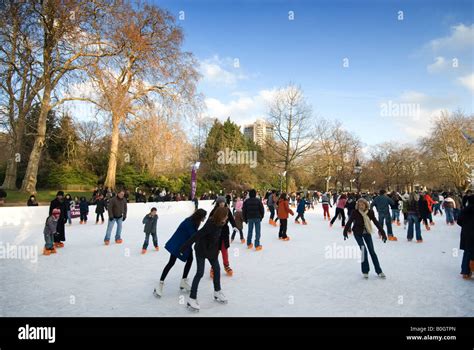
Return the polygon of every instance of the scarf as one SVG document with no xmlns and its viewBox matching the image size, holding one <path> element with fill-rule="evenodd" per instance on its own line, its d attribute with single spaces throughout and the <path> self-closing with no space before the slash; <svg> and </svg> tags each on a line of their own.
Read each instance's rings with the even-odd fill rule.
<svg viewBox="0 0 474 350">
<path fill-rule="evenodd" d="M 364 212 L 359 209 L 359 212 L 362 216 L 364 221 L 364 225 L 366 230 L 370 235 L 371 233 L 372 235 L 373 231 L 371 220 L 368 216 L 368 210 Z"/>
</svg>

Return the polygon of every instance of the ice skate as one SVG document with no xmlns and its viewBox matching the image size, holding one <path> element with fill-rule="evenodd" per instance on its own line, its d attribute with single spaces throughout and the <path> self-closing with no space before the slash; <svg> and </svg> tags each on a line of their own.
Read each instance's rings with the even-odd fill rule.
<svg viewBox="0 0 474 350">
<path fill-rule="evenodd" d="M 105 242 L 104 240 L 104 243 L 107 247 L 110 243 L 110 241 L 106 240 Z"/>
<path fill-rule="evenodd" d="M 252 249 L 253 248 L 253 244 L 251 243 L 247 245 L 248 250 L 249 249 Z"/>
<path fill-rule="evenodd" d="M 217 302 L 224 304 L 226 304 L 228 301 L 224 294 L 223 295 L 222 291 L 215 291 L 214 294 L 214 300 Z"/>
<path fill-rule="evenodd" d="M 50 254 L 56 254 L 57 252 L 55 247 L 54 246 L 51 250 L 50 248 Z"/>
<path fill-rule="evenodd" d="M 197 299 L 188 298 L 187 305 L 187 309 L 194 312 L 199 312 L 200 308 L 199 303 L 198 305 Z"/>
<path fill-rule="evenodd" d="M 260 251 L 264 248 L 260 245 L 256 247 L 255 249 L 256 251 Z"/>
<path fill-rule="evenodd" d="M 297 220 L 295 220 L 295 224 L 299 224 L 301 223 Z"/>
<path fill-rule="evenodd" d="M 190 285 L 188 284 L 188 280 L 187 278 L 183 278 L 182 280 L 181 278 L 180 286 L 180 290 L 182 291 L 189 292 L 191 289 Z"/>
<path fill-rule="evenodd" d="M 368 273 L 363 273 L 363 277 L 366 279 L 368 279 L 369 276 Z"/>
<path fill-rule="evenodd" d="M 121 239 L 116 239 L 115 242 L 116 244 L 120 244 L 124 241 Z"/>
<path fill-rule="evenodd" d="M 233 270 L 229 267 L 231 266 L 224 266 L 225 271 L 228 276 L 231 277 L 233 276 Z"/>
<path fill-rule="evenodd" d="M 423 240 L 421 239 L 419 240 L 417 240 L 416 243 L 423 243 Z"/>
<path fill-rule="evenodd" d="M 290 239 L 290 237 L 288 236 L 281 239 L 284 241 L 289 241 Z"/>
<path fill-rule="evenodd" d="M 154 289 L 153 293 L 156 297 L 160 298 L 161 297 L 163 293 L 164 281 L 160 281 L 158 286 Z"/>
<path fill-rule="evenodd" d="M 244 239 L 242 239 L 240 240 L 241 244 L 243 244 L 247 241 Z"/>
<path fill-rule="evenodd" d="M 155 251 L 159 251 L 159 246 L 156 246 L 155 249 Z"/>
<path fill-rule="evenodd" d="M 52 253 L 51 252 L 49 249 L 45 248 L 43 250 L 43 255 L 48 256 Z"/>
<path fill-rule="evenodd" d="M 147 250 L 148 249 L 142 249 L 141 252 L 142 256 L 144 254 L 146 254 Z"/>
<path fill-rule="evenodd" d="M 383 279 L 387 278 L 386 277 L 386 275 L 382 272 L 378 274 L 379 277 Z"/>
<path fill-rule="evenodd" d="M 308 224 L 305 220 L 304 222 L 303 220 L 302 225 L 307 225 Z"/>
</svg>

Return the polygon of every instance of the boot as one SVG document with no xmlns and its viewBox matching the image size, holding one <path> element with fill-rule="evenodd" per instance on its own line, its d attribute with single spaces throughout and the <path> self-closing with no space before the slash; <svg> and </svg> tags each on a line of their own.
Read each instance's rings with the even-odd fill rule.
<svg viewBox="0 0 474 350">
<path fill-rule="evenodd" d="M 255 249 L 256 251 L 260 251 L 264 248 L 260 245 L 256 247 Z"/>
<path fill-rule="evenodd" d="M 241 244 L 243 244 L 247 241 L 245 239 L 240 239 Z"/>
<path fill-rule="evenodd" d="M 416 243 L 423 243 L 423 240 L 421 239 L 419 240 L 417 240 Z"/>
<path fill-rule="evenodd" d="M 232 277 L 233 273 L 233 270 L 229 267 L 231 266 L 226 265 L 228 266 L 224 266 L 225 271 L 228 276 L 231 277 Z"/>
<path fill-rule="evenodd" d="M 429 231 L 431 229 L 429 225 L 425 225 L 426 230 Z"/>
<path fill-rule="evenodd" d="M 122 239 L 119 239 L 115 240 L 116 244 L 120 244 L 124 241 Z"/>
<path fill-rule="evenodd" d="M 154 290 L 153 294 L 157 297 L 161 297 L 163 293 L 164 281 L 160 281 L 159 284 Z"/>
<path fill-rule="evenodd" d="M 110 243 L 110 241 L 109 240 L 105 240 L 104 243 L 107 247 Z"/>
<path fill-rule="evenodd" d="M 253 244 L 251 243 L 247 245 L 248 250 L 249 249 L 252 249 L 253 248 Z"/>
<path fill-rule="evenodd" d="M 142 249 L 141 252 L 141 254 L 146 254 L 147 250 L 148 249 Z"/>
<path fill-rule="evenodd" d="M 307 223 L 308 222 L 304 221 L 303 220 L 302 225 L 307 225 Z"/>
<path fill-rule="evenodd" d="M 56 254 L 57 252 L 54 246 L 50 251 L 51 254 Z"/>
<path fill-rule="evenodd" d="M 469 265 L 471 272 L 474 271 L 474 260 L 470 260 L 470 264 Z"/>
<path fill-rule="evenodd" d="M 187 308 L 192 311 L 197 312 L 199 312 L 200 308 L 199 303 L 198 305 L 197 299 L 188 298 L 187 304 Z"/>
<path fill-rule="evenodd" d="M 295 220 L 295 224 L 299 224 L 301 223 L 297 220 Z"/>
<path fill-rule="evenodd" d="M 187 278 L 183 278 L 182 280 L 181 278 L 180 286 L 180 290 L 183 291 L 183 290 L 187 292 L 189 292 L 191 290 L 191 286 L 188 284 L 188 280 Z"/>
<path fill-rule="evenodd" d="M 288 236 L 281 239 L 284 241 L 289 241 L 290 239 L 290 237 Z"/>
<path fill-rule="evenodd" d="M 228 301 L 228 300 L 222 292 L 223 291 L 215 291 L 214 294 L 214 300 L 220 303 L 226 304 Z"/>
<path fill-rule="evenodd" d="M 155 251 L 159 251 L 159 246 L 156 246 L 155 249 Z"/>
<path fill-rule="evenodd" d="M 43 250 L 43 255 L 48 256 L 52 253 L 51 252 L 49 249 L 45 248 Z"/>
</svg>

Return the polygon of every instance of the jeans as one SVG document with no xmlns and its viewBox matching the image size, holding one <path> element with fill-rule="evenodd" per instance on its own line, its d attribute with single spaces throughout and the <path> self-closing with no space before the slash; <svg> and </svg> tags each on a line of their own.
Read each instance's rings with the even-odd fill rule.
<svg viewBox="0 0 474 350">
<path fill-rule="evenodd" d="M 453 211 L 453 215 L 454 221 L 457 221 L 458 218 L 460 213 L 460 209 L 456 208 L 454 208 Z"/>
<path fill-rule="evenodd" d="M 454 223 L 454 213 L 453 208 L 447 208 L 449 207 L 445 208 L 446 218 L 446 223 Z"/>
<path fill-rule="evenodd" d="M 190 294 L 190 298 L 195 299 L 197 298 L 197 292 L 199 283 L 204 274 L 205 262 L 206 258 L 198 256 L 196 256 L 196 261 L 197 267 L 196 274 L 193 279 Z M 221 290 L 220 281 L 220 266 L 217 257 L 214 259 L 208 259 L 214 272 L 213 277 L 214 290 L 217 292 Z"/>
<path fill-rule="evenodd" d="M 115 236 L 115 240 L 117 240 L 121 238 L 122 224 L 122 218 L 111 218 L 113 219 L 109 219 L 106 232 L 106 237 L 105 235 L 104 241 L 110 241 L 111 233 L 115 222 L 116 224 L 117 222 L 117 228 Z"/>
<path fill-rule="evenodd" d="M 392 209 L 392 221 L 395 221 L 400 222 L 400 210 L 398 209 Z"/>
<path fill-rule="evenodd" d="M 387 233 L 389 236 L 393 236 L 390 213 L 389 212 L 385 213 L 383 212 L 379 212 L 378 217 L 380 224 L 383 228 L 384 223 L 384 221 L 387 227 Z"/>
<path fill-rule="evenodd" d="M 286 238 L 287 236 L 287 225 L 288 219 L 280 219 L 279 237 L 280 238 Z"/>
<path fill-rule="evenodd" d="M 50 234 L 44 234 L 45 242 L 45 248 L 49 250 L 53 249 L 54 234 L 52 233 Z"/>
<path fill-rule="evenodd" d="M 436 203 L 433 208 L 434 216 L 435 214 L 436 216 L 439 211 L 440 215 L 444 215 L 443 214 L 440 204 L 441 205 L 440 203 Z"/>
<path fill-rule="evenodd" d="M 155 233 L 146 233 L 146 234 L 143 246 L 142 248 L 145 249 L 147 249 L 149 242 L 150 234 L 152 237 L 153 243 L 155 247 L 158 247 L 158 243 L 157 234 Z"/>
<path fill-rule="evenodd" d="M 375 252 L 374 248 L 371 234 L 364 233 L 362 234 L 354 234 L 354 238 L 355 238 L 362 252 L 361 265 L 362 273 L 368 273 L 370 269 L 368 260 L 367 251 L 368 250 L 375 268 L 377 274 L 383 273 L 379 263 L 378 258 Z M 365 245 L 364 243 L 365 240 Z"/>
<path fill-rule="evenodd" d="M 171 269 L 174 265 L 177 259 L 175 256 L 170 254 L 170 258 L 162 273 L 160 280 L 160 281 L 164 281 L 167 275 Z M 187 278 L 188 275 L 192 265 L 193 260 L 193 256 L 192 251 L 191 253 L 186 261 L 182 277 L 183 279 Z"/>
<path fill-rule="evenodd" d="M 275 215 L 275 207 L 272 205 L 271 205 L 268 207 L 270 211 L 270 220 L 273 220 Z"/>
<path fill-rule="evenodd" d="M 252 242 L 253 232 L 253 228 L 255 224 L 256 237 L 255 235 L 255 247 L 260 246 L 261 226 L 261 219 L 254 218 L 252 219 L 248 219 L 248 230 L 247 241 L 247 245 L 250 245 Z"/>
<path fill-rule="evenodd" d="M 474 255 L 470 252 L 472 251 L 464 250 L 462 261 L 461 270 L 461 274 L 469 275 L 472 271 L 470 269 L 470 261 L 473 260 L 474 260 Z"/>
<path fill-rule="evenodd" d="M 296 222 L 300 217 L 302 220 L 302 222 L 306 222 L 305 218 L 304 217 L 304 212 L 302 213 L 298 213 L 297 217 L 295 219 Z"/>
<path fill-rule="evenodd" d="M 71 216 L 71 212 L 69 209 L 67 212 L 67 221 L 70 225 L 72 223 Z"/>
<path fill-rule="evenodd" d="M 409 240 L 413 239 L 413 226 L 415 226 L 416 238 L 416 240 L 422 240 L 421 231 L 421 227 L 419 219 L 417 215 L 413 214 L 408 214 L 408 224 L 407 239 L 409 239 Z"/>
</svg>

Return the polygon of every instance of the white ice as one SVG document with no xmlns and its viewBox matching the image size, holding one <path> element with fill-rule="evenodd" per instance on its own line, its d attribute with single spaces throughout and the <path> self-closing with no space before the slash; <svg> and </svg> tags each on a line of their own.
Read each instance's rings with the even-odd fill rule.
<svg viewBox="0 0 474 350">
<path fill-rule="evenodd" d="M 387 278 L 383 281 L 374 273 L 372 262 L 368 281 L 362 278 L 358 256 L 348 254 L 358 250 L 354 237 L 344 242 L 339 220 L 331 229 L 323 218 L 320 204 L 316 210 L 306 211 L 308 226 L 296 225 L 290 217 L 288 231 L 291 241 L 278 241 L 278 229 L 268 224 L 268 211 L 262 224 L 262 251 L 248 250 L 244 244 L 232 243 L 229 253 L 234 277 L 221 276 L 222 289 L 230 301 L 224 306 L 212 300 L 212 281 L 209 276 L 209 264 L 199 286 L 198 299 L 202 308 L 199 316 L 427 316 L 474 316 L 474 280 L 463 280 L 459 274 L 462 253 L 459 249 L 460 226 L 446 226 L 443 216 L 434 217 L 436 224 L 429 232 L 422 228 L 424 243 L 407 242 L 404 227 L 393 227 L 399 241 L 384 243 L 374 235 L 375 249 Z M 124 244 L 103 246 L 106 225 L 95 225 L 94 206 L 90 207 L 89 223 L 81 226 L 76 218 L 71 226 L 66 226 L 65 248 L 59 249 L 57 255 L 41 256 L 44 243 L 42 231 L 48 207 L 28 208 L 0 208 L 0 316 L 196 316 L 183 306 L 187 295 L 179 292 L 179 284 L 184 264 L 178 260 L 166 279 L 163 298 L 159 299 L 153 296 L 152 292 L 169 257 L 164 245 L 179 223 L 192 212 L 192 204 L 188 202 L 129 204 L 129 214 L 123 229 Z M 158 231 L 160 252 L 154 251 L 151 241 L 147 254 L 140 255 L 144 236 L 141 220 L 153 205 L 158 206 Z M 18 248 L 35 250 L 38 254 L 17 259 L 12 253 Z M 211 201 L 203 201 L 199 204 L 205 209 L 211 209 Z M 196 269 L 194 265 L 189 276 L 191 281 Z"/>
</svg>

